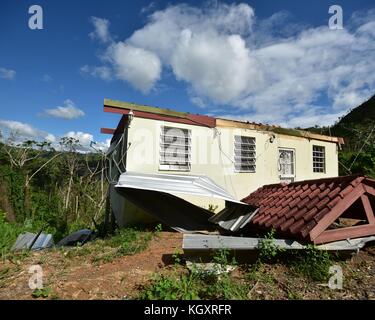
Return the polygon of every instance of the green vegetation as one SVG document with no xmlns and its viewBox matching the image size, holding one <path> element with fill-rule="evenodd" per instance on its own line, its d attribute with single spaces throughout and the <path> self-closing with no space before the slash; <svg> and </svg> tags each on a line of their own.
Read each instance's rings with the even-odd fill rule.
<svg viewBox="0 0 375 320">
<path fill-rule="evenodd" d="M 135 254 L 144 251 L 148 246 L 153 236 L 153 232 L 149 231 L 141 230 L 134 228 L 125 228 L 116 231 L 115 235 L 107 239 L 103 240 L 99 243 L 99 247 L 102 251 L 103 245 L 107 247 L 107 248 L 104 252 L 93 257 L 93 262 L 109 262 L 118 257 Z"/>
<path fill-rule="evenodd" d="M 329 269 L 332 264 L 332 259 L 328 252 L 320 250 L 313 246 L 307 246 L 307 250 L 298 250 L 289 252 L 276 246 L 274 239 L 274 230 L 266 234 L 264 239 L 260 245 L 259 256 L 255 263 L 250 265 L 246 264 L 239 265 L 234 258 L 229 259 L 230 253 L 228 249 L 222 249 L 216 252 L 211 261 L 211 265 L 208 269 L 197 263 L 189 263 L 189 269 L 183 268 L 181 255 L 177 251 L 173 254 L 174 266 L 172 272 L 154 275 L 146 286 L 142 287 L 138 299 L 166 300 L 195 299 L 251 299 L 257 296 L 255 288 L 260 284 L 267 293 L 275 296 L 281 283 L 275 276 L 268 271 L 273 263 L 287 268 L 292 276 L 304 282 L 323 282 L 329 280 Z M 301 299 L 302 295 L 286 285 L 281 285 L 288 299 Z M 237 272 L 231 272 L 230 267 L 236 266 Z"/>
<path fill-rule="evenodd" d="M 332 264 L 332 260 L 329 253 L 326 251 L 318 249 L 310 244 L 305 251 L 299 252 L 294 253 L 294 256 L 290 263 L 291 265 L 291 271 L 295 273 L 303 276 L 314 281 L 327 281 L 329 278 L 329 269 Z"/>
<path fill-rule="evenodd" d="M 20 233 L 25 231 L 38 232 L 43 228 L 43 232 L 52 233 L 56 242 L 66 235 L 81 228 L 92 228 L 103 223 L 107 190 L 107 185 L 105 177 L 105 157 L 101 152 L 84 154 L 77 152 L 80 147 L 79 141 L 72 138 L 61 138 L 59 151 L 54 150 L 50 143 L 25 140 L 14 134 L 10 134 L 7 139 L 0 143 L 0 213 L 0 254 L 4 255 Z M 0 141 L 2 136 L 0 131 Z"/>
<path fill-rule="evenodd" d="M 273 228 L 270 232 L 266 233 L 264 237 L 260 243 L 259 253 L 259 257 L 260 261 L 265 262 L 273 261 L 280 254 L 286 250 L 283 249 L 278 247 L 275 243 L 274 234 L 275 236 L 275 231 Z"/>
<path fill-rule="evenodd" d="M 190 272 L 182 269 L 178 264 L 181 261 L 177 258 L 175 267 L 172 273 L 168 274 L 156 275 L 152 278 L 150 283 L 142 289 L 138 297 L 139 299 L 146 300 L 182 300 L 205 299 L 235 299 L 242 300 L 247 298 L 248 288 L 247 284 L 236 279 L 230 274 L 224 271 L 223 267 L 228 266 L 228 250 L 219 250 L 213 258 L 214 267 L 212 271 L 206 271 L 194 266 Z"/>
<path fill-rule="evenodd" d="M 35 298 L 48 298 L 50 296 L 52 289 L 48 287 L 44 287 L 46 288 L 36 289 L 34 290 L 32 294 L 32 297 Z"/>
<path fill-rule="evenodd" d="M 308 128 L 309 131 L 322 134 L 336 136 L 344 138 L 345 143 L 339 151 L 339 165 L 340 175 L 357 174 L 367 175 L 371 177 L 375 178 L 375 96 L 374 96 L 359 106 L 350 110 L 346 115 L 338 119 L 338 121 L 331 127 L 320 127 Z"/>
</svg>

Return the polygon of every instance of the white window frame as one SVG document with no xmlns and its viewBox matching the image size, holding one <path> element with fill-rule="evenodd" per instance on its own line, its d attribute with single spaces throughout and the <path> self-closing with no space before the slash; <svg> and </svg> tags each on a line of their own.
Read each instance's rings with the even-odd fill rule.
<svg viewBox="0 0 375 320">
<path fill-rule="evenodd" d="M 234 138 L 234 168 L 235 172 L 240 173 L 256 173 L 256 138 L 251 136 L 235 135 Z M 242 139 L 251 139 L 251 142 L 243 142 Z M 243 153 L 248 154 L 244 158 Z M 248 162 L 248 164 L 244 164 L 244 160 Z M 248 167 L 247 169 L 243 167 Z"/>
<path fill-rule="evenodd" d="M 326 150 L 325 146 L 317 145 L 313 145 L 312 148 L 313 171 L 313 173 L 326 173 Z M 317 166 L 318 163 L 323 164 L 322 168 L 321 166 Z M 315 148 L 320 148 L 320 150 L 316 150 Z"/>
<path fill-rule="evenodd" d="M 286 148 L 280 147 L 282 148 L 278 148 L 278 160 L 277 158 L 278 171 L 280 179 L 281 180 L 285 180 L 291 182 L 292 182 L 295 180 L 296 174 L 296 153 L 295 149 L 291 148 Z M 292 164 L 293 174 L 282 174 L 281 169 L 280 156 L 280 152 L 283 151 L 292 152 L 293 158 Z"/>
<path fill-rule="evenodd" d="M 161 126 L 160 130 L 159 147 L 159 170 L 164 171 L 184 171 L 186 172 L 191 171 L 191 129 L 182 128 L 170 126 Z M 179 130 L 183 132 L 183 136 L 174 135 L 170 130 Z M 178 158 L 173 160 L 178 154 L 186 158 L 182 163 L 178 162 Z M 166 154 L 170 155 L 170 160 L 166 159 Z M 167 141 L 173 139 L 173 141 Z"/>
</svg>

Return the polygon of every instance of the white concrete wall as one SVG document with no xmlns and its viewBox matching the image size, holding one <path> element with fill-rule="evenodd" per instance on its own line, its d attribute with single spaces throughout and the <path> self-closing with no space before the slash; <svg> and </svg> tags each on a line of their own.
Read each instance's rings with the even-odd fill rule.
<svg viewBox="0 0 375 320">
<path fill-rule="evenodd" d="M 164 173 L 200 175 L 206 175 L 239 199 L 243 198 L 263 185 L 280 182 L 277 163 L 278 159 L 278 148 L 291 148 L 295 150 L 295 165 L 296 181 L 338 176 L 338 161 L 337 144 L 330 142 L 314 140 L 298 137 L 276 134 L 273 143 L 270 143 L 270 132 L 247 129 L 220 127 L 214 129 L 205 127 L 160 121 L 150 119 L 134 118 L 130 125 L 128 140 L 131 144 L 127 153 L 127 170 L 136 172 L 153 173 Z M 192 160 L 191 171 L 185 172 L 159 170 L 159 148 L 161 128 L 162 125 L 177 128 L 190 129 L 192 136 L 191 152 Z M 233 162 L 234 156 L 234 135 L 252 136 L 256 138 L 256 173 L 239 173 L 235 171 Z M 326 173 L 313 173 L 312 149 L 314 145 L 324 146 L 326 155 Z M 207 201 L 200 202 L 200 200 L 183 197 L 197 204 L 207 207 Z M 223 202 L 213 200 L 209 202 L 223 207 Z"/>
</svg>

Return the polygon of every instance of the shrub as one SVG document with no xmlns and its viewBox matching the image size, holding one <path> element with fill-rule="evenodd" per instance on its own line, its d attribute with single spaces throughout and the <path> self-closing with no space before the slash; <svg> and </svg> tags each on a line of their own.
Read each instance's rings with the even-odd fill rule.
<svg viewBox="0 0 375 320">
<path fill-rule="evenodd" d="M 259 245 L 259 257 L 260 261 L 266 262 L 271 261 L 276 258 L 279 254 L 285 251 L 285 249 L 278 247 L 275 243 L 274 235 L 276 230 L 272 229 L 271 231 L 267 233 L 261 241 Z"/>
<path fill-rule="evenodd" d="M 291 262 L 291 270 L 296 273 L 304 276 L 312 280 L 317 281 L 324 281 L 328 280 L 329 276 L 329 269 L 332 263 L 331 257 L 327 251 L 317 249 L 314 245 L 308 245 L 305 251 L 294 253 L 294 258 Z"/>
</svg>

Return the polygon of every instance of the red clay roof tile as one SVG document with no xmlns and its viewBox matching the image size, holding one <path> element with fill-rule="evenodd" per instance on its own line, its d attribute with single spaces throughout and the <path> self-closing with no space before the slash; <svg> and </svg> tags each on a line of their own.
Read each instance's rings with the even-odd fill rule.
<svg viewBox="0 0 375 320">
<path fill-rule="evenodd" d="M 260 208 L 256 216 L 249 223 L 267 229 L 273 228 L 285 235 L 310 240 L 310 233 L 319 223 L 322 218 L 331 213 L 341 201 L 346 201 L 345 199 L 355 187 L 362 183 L 366 182 L 375 187 L 375 181 L 363 176 L 347 176 L 343 177 L 328 178 L 296 182 L 285 185 L 281 184 L 266 185 L 260 188 L 242 200 L 247 203 Z"/>
</svg>

